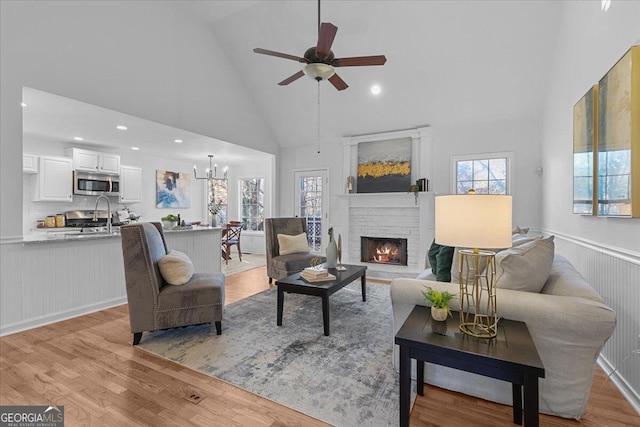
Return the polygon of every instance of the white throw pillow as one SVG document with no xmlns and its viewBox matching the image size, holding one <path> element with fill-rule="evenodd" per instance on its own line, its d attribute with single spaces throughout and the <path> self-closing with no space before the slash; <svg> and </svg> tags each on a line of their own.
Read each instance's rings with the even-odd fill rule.
<svg viewBox="0 0 640 427">
<path fill-rule="evenodd" d="M 307 239 L 307 236 L 305 232 L 297 235 L 293 235 L 279 234 L 277 236 L 279 247 L 279 255 L 285 255 L 295 253 L 306 253 L 310 252 Z"/>
<path fill-rule="evenodd" d="M 536 239 L 513 248 L 507 249 L 496 254 L 496 286 L 500 288 L 539 293 L 544 286 L 549 276 L 553 262 L 554 252 L 554 235 L 543 239 Z"/>
<path fill-rule="evenodd" d="M 167 283 L 171 285 L 182 285 L 188 282 L 194 274 L 194 267 L 192 262 L 187 255 L 178 251 L 172 250 L 159 260 L 158 264 L 161 274 Z"/>
</svg>

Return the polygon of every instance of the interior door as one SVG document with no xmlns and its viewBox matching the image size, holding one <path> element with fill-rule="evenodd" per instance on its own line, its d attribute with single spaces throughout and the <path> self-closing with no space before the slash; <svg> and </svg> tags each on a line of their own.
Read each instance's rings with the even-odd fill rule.
<svg viewBox="0 0 640 427">
<path fill-rule="evenodd" d="M 312 252 L 324 253 L 325 245 L 323 242 L 328 236 L 327 232 L 328 228 L 328 215 L 327 194 L 328 188 L 327 169 L 320 169 L 316 170 L 306 170 L 294 172 L 294 186 L 295 190 L 294 201 L 295 205 L 294 208 L 295 216 L 307 218 L 307 238 Z"/>
</svg>

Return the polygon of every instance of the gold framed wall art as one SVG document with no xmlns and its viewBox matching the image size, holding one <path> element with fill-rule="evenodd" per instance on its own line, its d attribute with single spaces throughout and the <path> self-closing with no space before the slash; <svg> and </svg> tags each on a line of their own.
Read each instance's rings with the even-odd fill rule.
<svg viewBox="0 0 640 427">
<path fill-rule="evenodd" d="M 596 215 L 597 197 L 597 184 L 595 171 L 597 170 L 597 157 L 593 154 L 597 153 L 598 97 L 598 85 L 594 85 L 574 106 L 573 113 L 573 214 Z"/>
<path fill-rule="evenodd" d="M 607 73 L 599 82 L 598 88 L 597 159 L 597 190 L 597 216 L 640 218 L 640 46 L 633 46 L 625 54 Z"/>
</svg>

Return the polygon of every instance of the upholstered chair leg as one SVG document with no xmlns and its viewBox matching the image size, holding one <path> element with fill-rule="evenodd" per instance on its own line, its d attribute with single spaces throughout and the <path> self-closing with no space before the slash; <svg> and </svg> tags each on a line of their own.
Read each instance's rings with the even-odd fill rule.
<svg viewBox="0 0 640 427">
<path fill-rule="evenodd" d="M 138 345 L 141 340 L 142 334 L 142 332 L 137 332 L 133 334 L 133 342 L 132 344 L 133 346 Z"/>
<path fill-rule="evenodd" d="M 219 335 L 221 335 L 221 321 L 215 321 L 216 334 Z"/>
</svg>

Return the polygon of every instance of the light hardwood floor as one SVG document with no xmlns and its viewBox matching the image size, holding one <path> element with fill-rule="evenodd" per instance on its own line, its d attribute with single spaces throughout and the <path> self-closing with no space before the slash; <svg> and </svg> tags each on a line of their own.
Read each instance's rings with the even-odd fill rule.
<svg viewBox="0 0 640 427">
<path fill-rule="evenodd" d="M 326 426 L 326 424 L 214 378 L 199 373 L 131 346 L 127 305 L 0 338 L 0 405 L 64 405 L 66 426 Z M 418 397 L 411 416 L 411 426 L 511 426 L 511 407 L 497 404 L 426 385 L 424 397 Z M 561 427 L 640 426 L 640 417 L 598 368 L 586 414 L 580 422 L 541 414 L 541 426 Z M 271 287 L 264 267 L 227 277 L 226 296 L 227 304 Z"/>
</svg>

